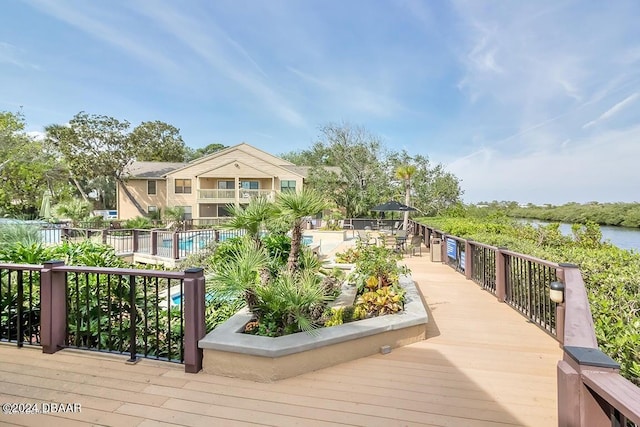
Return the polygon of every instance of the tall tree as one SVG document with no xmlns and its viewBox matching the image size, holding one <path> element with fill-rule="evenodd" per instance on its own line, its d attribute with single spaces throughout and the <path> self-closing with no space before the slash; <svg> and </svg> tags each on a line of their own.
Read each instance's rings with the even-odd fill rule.
<svg viewBox="0 0 640 427">
<path fill-rule="evenodd" d="M 414 165 L 407 164 L 401 165 L 396 168 L 395 173 L 395 177 L 403 181 L 405 190 L 405 205 L 410 206 L 411 198 L 411 180 L 416 171 L 416 167 Z M 403 225 L 403 229 L 407 231 L 408 227 L 409 211 L 405 211 L 404 214 Z"/>
<path fill-rule="evenodd" d="M 126 168 L 135 158 L 137 148 L 134 144 L 134 139 L 129 137 L 129 122 L 102 115 L 90 115 L 84 112 L 80 112 L 70 121 L 68 126 L 62 125 L 52 125 L 45 128 L 47 135 L 47 140 L 60 151 L 69 167 L 71 177 L 81 193 L 86 198 L 86 192 L 79 183 L 81 179 L 90 180 L 101 177 L 106 177 L 114 179 L 116 183 L 120 183 L 123 190 L 136 207 L 142 216 L 146 213 L 143 208 L 129 192 L 124 184 L 124 176 Z"/>
<path fill-rule="evenodd" d="M 436 215 L 460 202 L 462 192 L 458 178 L 446 171 L 441 164 L 433 166 L 427 157 L 420 155 L 411 156 L 404 150 L 391 153 L 386 161 L 389 174 L 396 174 L 398 167 L 409 165 L 416 167 L 410 181 L 411 188 L 412 206 L 425 215 Z M 400 177 L 396 176 L 397 181 L 392 185 L 395 195 L 406 194 L 406 182 Z"/>
<path fill-rule="evenodd" d="M 131 133 L 129 137 L 133 139 L 132 143 L 135 148 L 136 156 L 136 160 L 141 161 L 176 162 L 182 162 L 186 160 L 188 155 L 189 150 L 186 146 L 180 134 L 180 130 L 169 124 L 159 121 L 152 121 L 139 124 Z"/>
<path fill-rule="evenodd" d="M 55 197 L 66 193 L 67 182 L 64 176 L 65 171 L 60 164 L 55 156 L 48 152 L 46 147 L 41 141 L 28 136 L 24 131 L 25 125 L 24 119 L 20 113 L 0 112 L 0 212 L 12 215 L 35 215 L 41 204 L 43 195 L 47 192 Z"/>
<path fill-rule="evenodd" d="M 51 125 L 46 127 L 47 141 L 61 153 L 69 169 L 71 179 L 86 200 L 89 190 L 96 190 L 95 186 L 101 186 L 98 193 L 104 193 L 104 200 L 109 200 L 117 183 L 121 184 L 120 188 L 136 207 L 141 215 L 147 214 L 144 209 L 130 192 L 125 185 L 127 167 L 136 159 L 151 161 L 183 161 L 187 150 L 177 128 L 159 121 L 145 122 L 131 131 L 129 122 L 102 115 L 91 115 L 81 111 L 72 118 L 68 125 Z"/>
<path fill-rule="evenodd" d="M 204 147 L 196 149 L 188 149 L 185 158 L 186 161 L 191 161 L 208 155 L 227 148 L 225 145 L 217 143 L 211 143 Z"/>
<path fill-rule="evenodd" d="M 298 164 L 312 167 L 307 180 L 309 185 L 323 194 L 338 207 L 344 209 L 346 217 L 357 217 L 368 213 L 368 209 L 389 195 L 389 177 L 384 170 L 383 163 L 378 159 L 384 159 L 385 155 L 382 149 L 379 139 L 361 127 L 353 126 L 349 124 L 329 124 L 321 128 L 321 139 L 313 145 L 310 150 L 284 155 L 284 158 Z"/>
</svg>

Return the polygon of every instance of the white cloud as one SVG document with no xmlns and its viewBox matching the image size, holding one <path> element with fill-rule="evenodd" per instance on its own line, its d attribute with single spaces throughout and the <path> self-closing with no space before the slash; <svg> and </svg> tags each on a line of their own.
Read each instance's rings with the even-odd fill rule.
<svg viewBox="0 0 640 427">
<path fill-rule="evenodd" d="M 30 63 L 21 58 L 24 56 L 24 51 L 13 45 L 9 43 L 4 42 L 0 42 L 0 63 L 3 63 L 19 67 L 20 68 L 25 68 L 40 69 L 37 65 Z"/>
<path fill-rule="evenodd" d="M 519 202 L 546 203 L 586 202 L 596 200 L 603 202 L 610 201 L 640 201 L 640 194 L 636 193 L 640 185 L 640 177 L 637 173 L 637 160 L 640 156 L 640 145 L 636 142 L 640 137 L 640 124 L 624 130 L 609 131 L 571 144 L 565 140 L 559 149 L 551 148 L 538 150 L 534 153 L 511 154 L 496 149 L 486 148 L 451 162 L 446 169 L 462 179 L 462 187 L 465 191 L 465 201 L 472 202 L 498 200 L 514 200 Z"/>
<path fill-rule="evenodd" d="M 623 100 L 617 103 L 602 114 L 594 120 L 590 121 L 583 126 L 583 129 L 586 129 L 597 124 L 601 122 L 609 119 L 617 114 L 629 105 L 633 103 L 640 95 L 639 93 L 634 93 Z"/>
<path fill-rule="evenodd" d="M 75 2 L 71 3 L 60 0 L 32 0 L 33 6 L 59 20 L 69 24 L 96 38 L 123 50 L 137 60 L 151 67 L 159 68 L 168 73 L 176 72 L 179 67 L 171 60 L 153 48 L 149 48 L 134 32 L 127 30 L 125 26 L 113 26 L 106 23 L 108 16 L 104 10 L 90 9 L 95 3 L 86 2 L 82 3 Z"/>
</svg>

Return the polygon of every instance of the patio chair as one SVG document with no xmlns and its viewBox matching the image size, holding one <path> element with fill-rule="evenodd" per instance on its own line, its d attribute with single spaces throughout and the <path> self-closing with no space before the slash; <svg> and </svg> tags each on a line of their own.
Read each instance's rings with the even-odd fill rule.
<svg viewBox="0 0 640 427">
<path fill-rule="evenodd" d="M 411 239 L 407 248 L 407 252 L 408 252 L 410 256 L 414 256 L 417 249 L 419 252 L 420 256 L 422 255 L 421 251 L 422 247 L 422 236 L 418 235 L 412 235 Z"/>
<path fill-rule="evenodd" d="M 352 237 L 354 237 L 355 236 L 355 232 L 354 227 L 351 220 L 339 220 L 338 223 L 339 228 L 343 230 L 351 230 L 352 232 Z"/>
<path fill-rule="evenodd" d="M 379 242 L 380 246 L 382 246 L 386 248 L 389 248 L 396 249 L 396 241 L 395 237 L 389 234 L 382 234 L 379 238 Z"/>
<path fill-rule="evenodd" d="M 368 245 L 375 244 L 375 241 L 372 242 L 373 237 L 371 235 L 367 230 L 356 230 L 357 234 L 357 239 L 360 240 L 363 244 Z"/>
</svg>

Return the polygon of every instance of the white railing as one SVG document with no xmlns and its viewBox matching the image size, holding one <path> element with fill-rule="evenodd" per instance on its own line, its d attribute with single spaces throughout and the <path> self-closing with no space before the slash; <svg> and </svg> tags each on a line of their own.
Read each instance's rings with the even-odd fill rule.
<svg viewBox="0 0 640 427">
<path fill-rule="evenodd" d="M 222 189 L 202 189 L 198 191 L 198 199 L 203 200 L 214 200 L 218 199 L 231 200 L 235 200 L 236 194 L 236 190 Z M 259 196 L 264 196 L 271 199 L 274 192 L 272 190 L 238 189 L 240 202 L 247 201 Z"/>
</svg>

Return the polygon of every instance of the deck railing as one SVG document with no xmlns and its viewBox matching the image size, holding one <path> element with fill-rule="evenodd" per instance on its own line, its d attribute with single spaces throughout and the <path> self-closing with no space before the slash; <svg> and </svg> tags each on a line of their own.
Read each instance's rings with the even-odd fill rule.
<svg viewBox="0 0 640 427">
<path fill-rule="evenodd" d="M 0 332 L 0 340 L 18 344 L 41 345 L 44 353 L 52 353 L 67 347 L 129 355 L 130 363 L 145 358 L 184 363 L 186 372 L 198 372 L 202 365 L 202 353 L 197 343 L 205 334 L 204 316 L 205 304 L 203 269 L 190 269 L 183 272 L 68 266 L 60 261 L 52 261 L 41 265 L 0 264 Z"/>
<path fill-rule="evenodd" d="M 0 264 L 0 341 L 16 343 L 19 348 L 25 345 L 40 345 L 40 266 L 16 264 Z"/>
<path fill-rule="evenodd" d="M 508 304 L 558 340 L 563 347 L 563 360 L 559 361 L 557 370 L 558 388 L 558 426 L 604 426 L 621 427 L 640 426 L 640 388 L 619 374 L 619 365 L 598 348 L 587 292 L 581 273 L 577 266 L 570 264 L 558 264 L 491 246 L 449 235 L 425 224 L 413 223 L 414 230 L 425 237 L 425 244 L 430 247 L 431 237 L 437 237 L 444 241 L 455 241 L 458 248 L 454 253 L 451 246 L 441 245 L 442 261 L 463 273 L 469 279 L 496 295 L 497 300 Z M 550 300 L 550 283 L 557 281 L 564 283 L 564 301 L 558 304 Z"/>
</svg>

